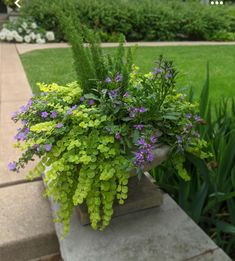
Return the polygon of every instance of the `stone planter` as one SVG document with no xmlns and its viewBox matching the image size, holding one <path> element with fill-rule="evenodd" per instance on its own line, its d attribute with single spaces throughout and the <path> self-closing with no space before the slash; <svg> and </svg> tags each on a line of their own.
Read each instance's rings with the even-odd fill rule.
<svg viewBox="0 0 235 261">
<path fill-rule="evenodd" d="M 135 212 L 142 210 L 160 206 L 163 202 L 163 198 L 162 193 L 158 187 L 152 182 L 150 176 L 147 172 L 151 169 L 159 165 L 167 159 L 167 155 L 169 151 L 169 146 L 163 146 L 156 149 L 154 152 L 155 157 L 153 162 L 149 165 L 146 165 L 145 171 L 145 175 L 142 175 L 140 181 L 135 174 L 135 170 L 131 171 L 128 186 L 128 197 L 123 205 L 119 205 L 117 201 L 114 204 L 113 208 L 114 212 L 113 217 L 117 217 L 123 215 Z M 89 215 L 86 204 L 84 203 L 78 207 L 78 214 L 80 221 L 81 225 L 86 225 L 90 224 Z"/>
</svg>

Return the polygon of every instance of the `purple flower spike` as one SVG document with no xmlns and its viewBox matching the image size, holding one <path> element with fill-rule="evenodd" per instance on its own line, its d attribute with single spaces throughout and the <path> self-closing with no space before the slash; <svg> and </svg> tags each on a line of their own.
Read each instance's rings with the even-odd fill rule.
<svg viewBox="0 0 235 261">
<path fill-rule="evenodd" d="M 52 145 L 50 144 L 45 144 L 45 146 L 44 146 L 46 151 L 48 152 L 51 151 Z"/>
<path fill-rule="evenodd" d="M 146 112 L 148 110 L 146 108 L 142 107 L 140 109 L 139 107 L 139 112 L 142 113 Z"/>
<path fill-rule="evenodd" d="M 51 116 L 51 118 L 55 119 L 57 117 L 58 113 L 56 111 L 52 111 Z"/>
<path fill-rule="evenodd" d="M 165 80 L 166 79 L 172 78 L 173 75 L 169 73 L 168 72 L 165 76 Z"/>
<path fill-rule="evenodd" d="M 122 139 L 121 138 L 121 135 L 118 131 L 115 135 L 115 139 L 118 140 Z"/>
<path fill-rule="evenodd" d="M 140 131 L 143 129 L 144 129 L 144 125 L 142 124 L 137 124 L 139 125 L 135 125 L 132 127 Z"/>
<path fill-rule="evenodd" d="M 21 122 L 24 126 L 25 124 L 26 126 L 27 122 L 26 120 L 22 120 Z"/>
<path fill-rule="evenodd" d="M 49 114 L 47 114 L 49 113 L 45 111 L 41 113 L 41 117 L 43 118 L 47 118 Z"/>
<path fill-rule="evenodd" d="M 190 114 L 186 114 L 185 116 L 187 119 L 191 119 L 192 118 L 192 114 L 188 113 Z"/>
<path fill-rule="evenodd" d="M 23 133 L 25 132 L 21 133 L 23 132 L 19 133 L 13 138 L 16 139 L 18 141 L 24 141 L 26 138 L 27 133 Z"/>
<path fill-rule="evenodd" d="M 139 138 L 138 140 L 138 144 L 141 145 L 145 145 L 146 143 L 144 138 Z"/>
<path fill-rule="evenodd" d="M 11 116 L 12 120 L 13 119 L 17 117 L 19 113 L 17 112 L 13 112 Z"/>
<path fill-rule="evenodd" d="M 63 124 L 61 123 L 57 123 L 56 125 L 56 129 L 57 127 L 58 129 L 63 127 Z"/>
<path fill-rule="evenodd" d="M 150 142 L 153 144 L 154 144 L 158 141 L 157 140 L 156 136 L 151 136 L 150 138 Z"/>
<path fill-rule="evenodd" d="M 124 93 L 123 98 L 127 98 L 129 96 L 128 92 L 125 92 L 125 95 Z"/>
<path fill-rule="evenodd" d="M 202 120 L 200 116 L 198 115 L 197 114 L 194 118 L 196 122 L 200 122 Z"/>
<path fill-rule="evenodd" d="M 30 98 L 27 104 L 28 107 L 31 107 L 33 103 L 33 100 L 31 99 Z"/>
<path fill-rule="evenodd" d="M 116 98 L 117 94 L 117 90 L 110 90 L 108 93 L 109 96 L 113 98 Z"/>
<path fill-rule="evenodd" d="M 38 153 L 39 151 L 39 145 L 38 144 L 34 144 L 33 149 L 35 149 Z"/>
<path fill-rule="evenodd" d="M 11 171 L 15 171 L 16 169 L 16 162 L 15 161 L 8 164 L 8 169 Z"/>
<path fill-rule="evenodd" d="M 88 100 L 88 104 L 91 106 L 95 104 L 94 100 L 93 99 L 89 99 L 91 100 Z"/>
<path fill-rule="evenodd" d="M 85 98 L 83 95 L 80 99 L 80 102 L 84 102 Z"/>
<path fill-rule="evenodd" d="M 106 83 L 111 83 L 112 81 L 110 77 L 106 77 L 105 82 Z"/>
<path fill-rule="evenodd" d="M 123 78 L 121 74 L 117 74 L 115 78 L 115 81 L 118 82 L 122 81 Z"/>
<path fill-rule="evenodd" d="M 19 113 L 24 113 L 28 110 L 28 106 L 21 106 L 19 111 L 21 112 Z"/>
<path fill-rule="evenodd" d="M 154 159 L 154 154 L 151 153 L 147 155 L 147 161 L 152 162 Z"/>
</svg>

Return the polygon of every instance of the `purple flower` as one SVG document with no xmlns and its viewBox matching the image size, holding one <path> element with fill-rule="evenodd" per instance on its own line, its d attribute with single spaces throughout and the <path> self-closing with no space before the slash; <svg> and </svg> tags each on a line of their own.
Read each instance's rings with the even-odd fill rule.
<svg viewBox="0 0 235 261">
<path fill-rule="evenodd" d="M 153 136 L 150 137 L 150 141 L 153 145 L 154 144 L 157 142 L 157 137 L 153 135 Z"/>
<path fill-rule="evenodd" d="M 86 99 L 85 98 L 83 95 L 80 99 L 80 102 L 82 102 Z"/>
<path fill-rule="evenodd" d="M 190 114 L 186 114 L 185 116 L 187 119 L 191 119 L 192 118 L 192 114 L 188 113 Z"/>
<path fill-rule="evenodd" d="M 115 139 L 120 140 L 121 139 L 121 135 L 118 131 L 115 135 Z"/>
<path fill-rule="evenodd" d="M 117 74 L 115 78 L 115 81 L 118 82 L 122 81 L 123 78 L 121 74 Z"/>
<path fill-rule="evenodd" d="M 52 111 L 51 114 L 51 118 L 55 119 L 57 117 L 58 113 L 56 111 Z"/>
<path fill-rule="evenodd" d="M 41 113 L 41 117 L 43 118 L 47 118 L 49 114 L 47 114 L 49 113 L 45 111 Z"/>
<path fill-rule="evenodd" d="M 138 139 L 138 144 L 141 145 L 145 145 L 146 144 L 145 139 L 141 137 L 141 138 Z"/>
<path fill-rule="evenodd" d="M 38 144 L 34 144 L 33 149 L 35 149 L 38 153 L 39 151 L 39 145 Z"/>
<path fill-rule="evenodd" d="M 117 94 L 117 90 L 110 90 L 108 93 L 109 96 L 113 98 L 116 98 Z"/>
<path fill-rule="evenodd" d="M 199 115 L 195 115 L 194 118 L 196 122 L 200 122 L 202 120 L 200 116 Z"/>
<path fill-rule="evenodd" d="M 75 110 L 77 107 L 77 105 L 74 105 L 70 108 L 73 110 Z"/>
<path fill-rule="evenodd" d="M 13 112 L 11 116 L 12 120 L 13 119 L 17 117 L 19 113 L 17 112 Z"/>
<path fill-rule="evenodd" d="M 154 154 L 150 153 L 147 155 L 147 161 L 152 162 L 154 159 Z"/>
<path fill-rule="evenodd" d="M 141 107 L 141 109 L 140 107 L 138 111 L 141 113 L 143 113 L 147 111 L 147 109 L 143 107 Z"/>
<path fill-rule="evenodd" d="M 18 141 L 24 141 L 26 138 L 27 134 L 23 132 L 21 132 L 17 134 L 14 138 L 15 139 Z"/>
<path fill-rule="evenodd" d="M 157 73 L 162 73 L 164 71 L 160 68 L 154 68 L 153 72 L 151 73 L 154 75 L 159 74 Z"/>
<path fill-rule="evenodd" d="M 26 120 L 22 120 L 21 122 L 24 126 L 25 124 L 26 126 L 27 122 Z"/>
<path fill-rule="evenodd" d="M 106 83 L 111 83 L 112 81 L 110 77 L 106 77 L 105 82 Z"/>
<path fill-rule="evenodd" d="M 93 103 L 95 103 L 93 99 L 89 99 L 88 102 L 88 104 L 91 106 L 95 104 Z"/>
<path fill-rule="evenodd" d="M 165 79 L 168 79 L 173 77 L 174 76 L 170 73 L 168 73 L 165 75 Z"/>
<path fill-rule="evenodd" d="M 137 124 L 139 125 L 135 125 L 132 127 L 140 131 L 145 127 L 143 124 Z"/>
<path fill-rule="evenodd" d="M 56 128 L 62 128 L 63 126 L 63 124 L 61 123 L 57 123 L 56 126 Z"/>
<path fill-rule="evenodd" d="M 27 104 L 27 107 L 31 107 L 33 103 L 33 100 L 31 99 L 30 98 Z"/>
<path fill-rule="evenodd" d="M 51 151 L 52 145 L 50 144 L 45 144 L 45 146 L 44 147 L 47 152 Z"/>
<path fill-rule="evenodd" d="M 124 93 L 123 98 L 127 98 L 129 96 L 128 92 L 125 92 L 125 95 Z"/>
<path fill-rule="evenodd" d="M 12 163 L 11 161 L 8 165 L 8 169 L 11 171 L 15 171 L 16 169 L 16 163 L 14 160 Z"/>
<path fill-rule="evenodd" d="M 24 113 L 28 110 L 28 106 L 21 106 L 19 110 L 21 112 L 19 113 Z"/>
<path fill-rule="evenodd" d="M 67 114 L 70 115 L 72 114 L 73 110 L 75 110 L 77 107 L 77 105 L 72 106 L 68 111 L 67 109 Z"/>
</svg>

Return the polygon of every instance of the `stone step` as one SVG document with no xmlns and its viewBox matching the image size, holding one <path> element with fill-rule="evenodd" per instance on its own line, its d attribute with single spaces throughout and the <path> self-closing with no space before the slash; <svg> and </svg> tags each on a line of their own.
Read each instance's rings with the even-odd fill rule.
<svg viewBox="0 0 235 261">
<path fill-rule="evenodd" d="M 44 187 L 41 181 L 36 181 L 31 183 L 15 185 L 6 187 L 0 189 L 0 204 L 1 208 L 0 215 L 0 261 L 26 261 L 35 259 L 57 253 L 59 253 L 59 249 L 58 240 L 56 236 L 49 205 L 47 200 L 42 195 Z"/>
</svg>

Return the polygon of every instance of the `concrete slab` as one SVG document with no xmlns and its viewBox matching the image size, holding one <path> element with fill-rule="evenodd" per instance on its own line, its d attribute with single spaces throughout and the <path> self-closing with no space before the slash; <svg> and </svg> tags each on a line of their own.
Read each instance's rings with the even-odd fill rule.
<svg viewBox="0 0 235 261">
<path fill-rule="evenodd" d="M 231 259 L 227 256 L 225 256 L 224 251 L 219 248 L 212 251 L 207 251 L 198 256 L 193 257 L 189 259 L 183 260 L 186 261 L 231 261 Z"/>
<path fill-rule="evenodd" d="M 191 260 L 191 258 L 198 257 L 210 251 L 214 252 L 218 247 L 181 209 L 166 193 L 162 206 L 118 217 L 113 219 L 109 227 L 104 232 L 93 231 L 91 227 L 80 225 L 76 211 L 72 218 L 70 234 L 64 240 L 60 242 L 61 255 L 64 261 L 81 261 L 79 260 L 94 261 L 100 260 L 105 261 L 141 261 L 145 260 L 152 261 L 176 261 Z M 220 260 L 230 260 L 224 252 L 218 251 Z M 57 235 L 61 234 L 62 228 L 60 224 L 56 224 Z M 59 207 L 52 203 L 52 207 L 54 211 Z"/>
<path fill-rule="evenodd" d="M 8 44 L 0 43 L 0 187 L 7 186 L 13 184 L 24 182 L 27 175 L 29 169 L 32 169 L 35 164 L 33 163 L 25 169 L 23 170 L 21 174 L 16 174 L 8 171 L 7 164 L 11 161 L 17 160 L 20 155 L 20 151 L 15 150 L 13 147 L 14 141 L 13 137 L 17 134 L 17 128 L 21 126 L 20 124 L 14 124 L 11 120 L 11 113 L 19 109 L 19 107 L 26 104 L 28 100 L 32 95 L 32 93 L 29 85 L 15 45 L 13 44 Z"/>
<path fill-rule="evenodd" d="M 32 182 L 28 184 L 24 184 L 2 188 L 0 190 L 0 204 L 1 208 L 0 215 L 0 261 L 24 261 L 37 258 L 59 252 L 58 241 L 56 235 L 49 205 L 47 200 L 42 197 L 43 187 L 43 183 L 38 181 L 36 182 Z"/>
</svg>

